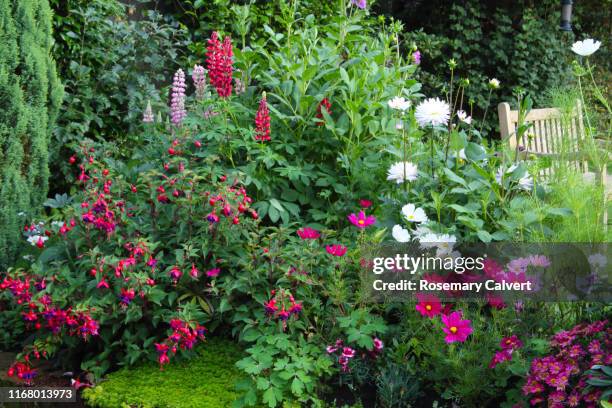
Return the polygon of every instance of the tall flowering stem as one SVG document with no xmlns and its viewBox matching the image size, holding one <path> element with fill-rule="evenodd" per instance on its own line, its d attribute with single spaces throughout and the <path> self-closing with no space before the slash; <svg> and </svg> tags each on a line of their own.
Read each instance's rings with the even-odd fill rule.
<svg viewBox="0 0 612 408">
<path fill-rule="evenodd" d="M 206 72 L 204 67 L 196 64 L 193 69 L 192 78 L 196 91 L 196 98 L 199 100 L 203 100 L 206 92 Z"/>
<path fill-rule="evenodd" d="M 173 82 L 171 98 L 171 122 L 177 126 L 180 126 L 182 122 L 187 115 L 185 107 L 185 92 L 186 88 L 184 70 L 180 69 L 175 73 Z"/>
<path fill-rule="evenodd" d="M 255 122 L 256 126 L 255 131 L 255 140 L 263 142 L 271 140 L 270 135 L 270 118 L 269 109 L 267 105 L 267 101 L 265 92 L 264 92 L 261 99 L 258 110 L 256 114 Z"/>
<path fill-rule="evenodd" d="M 233 53 L 231 37 L 226 36 L 222 44 L 217 32 L 213 32 L 207 46 L 206 63 L 209 74 L 210 82 L 215 88 L 218 94 L 222 98 L 226 98 L 232 95 Z"/>
</svg>

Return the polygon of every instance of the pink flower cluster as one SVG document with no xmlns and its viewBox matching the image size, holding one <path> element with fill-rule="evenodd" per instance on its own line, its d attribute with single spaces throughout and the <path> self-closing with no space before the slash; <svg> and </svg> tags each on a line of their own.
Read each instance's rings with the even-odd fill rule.
<svg viewBox="0 0 612 408">
<path fill-rule="evenodd" d="M 286 329 L 288 320 L 293 315 L 296 319 L 303 309 L 302 303 L 296 301 L 289 291 L 282 289 L 280 291 L 272 290 L 271 293 L 271 298 L 268 302 L 264 303 L 265 314 L 270 318 L 275 318 L 282 322 L 283 330 Z"/>
<path fill-rule="evenodd" d="M 185 89 L 186 91 L 185 75 L 183 70 L 179 69 L 174 75 L 171 93 L 171 120 L 173 124 L 179 126 L 187 115 L 187 112 L 185 108 Z"/>
<path fill-rule="evenodd" d="M 196 93 L 196 98 L 199 100 L 203 100 L 206 92 L 206 73 L 204 67 L 196 64 L 193 69 L 192 75 L 192 79 L 195 87 Z"/>
<path fill-rule="evenodd" d="M 445 334 L 445 343 L 462 342 L 466 341 L 469 336 L 473 331 L 470 320 L 463 319 L 462 311 L 452 311 L 450 304 L 443 308 L 439 298 L 432 294 L 416 294 L 418 302 L 415 307 L 418 312 L 423 316 L 432 319 L 440 314 L 443 325 L 442 329 Z"/>
<path fill-rule="evenodd" d="M 511 336 L 502 339 L 500 343 L 501 350 L 496 352 L 491 361 L 488 368 L 495 368 L 499 364 L 506 361 L 511 361 L 513 352 L 523 346 L 523 344 L 515 334 Z"/>
<path fill-rule="evenodd" d="M 350 370 L 349 363 L 357 354 L 356 350 L 344 344 L 343 340 L 337 339 L 334 345 L 326 346 L 326 352 L 330 355 L 336 355 L 339 363 L 343 372 L 349 372 Z M 376 337 L 372 339 L 373 343 L 373 348 L 370 350 L 366 350 L 361 353 L 364 358 L 368 356 L 375 360 L 382 352 L 384 347 L 383 342 Z"/>
<path fill-rule="evenodd" d="M 263 142 L 271 140 L 270 133 L 271 135 L 271 122 L 269 110 L 265 93 L 260 101 L 259 107 L 256 114 L 255 121 L 255 140 Z"/>
<path fill-rule="evenodd" d="M 612 365 L 612 330 L 608 321 L 604 320 L 588 324 L 580 324 L 568 331 L 561 331 L 554 335 L 550 343 L 554 353 L 542 358 L 537 358 L 532 361 L 527 380 L 523 388 L 523 393 L 530 397 L 530 406 L 536 406 L 556 408 L 567 407 L 580 407 L 595 408 L 602 392 L 595 390 L 590 391 L 586 390 L 587 385 L 585 371 L 595 364 Z"/>
<path fill-rule="evenodd" d="M 297 235 L 303 240 L 315 240 L 321 237 L 320 232 L 310 227 L 304 227 L 297 230 Z M 347 247 L 339 244 L 332 244 L 325 247 L 327 253 L 333 256 L 340 257 L 344 256 L 347 251 Z"/>
<path fill-rule="evenodd" d="M 230 36 L 226 36 L 223 43 L 220 42 L 218 32 L 213 32 L 208 42 L 206 58 L 207 57 L 206 63 L 209 75 L 211 85 L 214 86 L 219 96 L 223 98 L 228 98 L 232 92 L 233 56 L 232 44 Z"/>
<path fill-rule="evenodd" d="M 160 365 L 160 369 L 163 369 L 163 365 L 168 364 L 170 359 L 168 354 L 175 355 L 179 349 L 183 350 L 192 349 L 198 340 L 205 341 L 206 328 L 198 324 L 192 327 L 192 325 L 180 319 L 172 319 L 170 322 L 170 327 L 172 330 L 172 334 L 167 337 L 163 342 L 154 344 L 158 355 L 158 361 Z"/>
<path fill-rule="evenodd" d="M 28 360 L 27 362 L 16 362 L 9 368 L 7 373 L 9 377 L 15 376 L 20 379 L 24 381 L 26 385 L 31 385 L 34 378 L 37 374 L 37 371 L 31 367 L 31 365 Z"/>
</svg>

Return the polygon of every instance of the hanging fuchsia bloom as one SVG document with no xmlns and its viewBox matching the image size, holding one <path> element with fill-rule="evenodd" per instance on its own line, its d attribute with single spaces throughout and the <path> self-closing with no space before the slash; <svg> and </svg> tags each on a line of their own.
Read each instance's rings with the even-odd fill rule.
<svg viewBox="0 0 612 408">
<path fill-rule="evenodd" d="M 134 298 L 135 297 L 135 293 L 134 289 L 129 289 L 121 288 L 121 292 L 120 299 L 121 303 L 126 306 L 129 305 Z"/>
<path fill-rule="evenodd" d="M 445 339 L 446 343 L 460 342 L 464 342 L 473 331 L 470 320 L 464 320 L 461 311 L 456 311 L 446 315 L 442 315 L 441 319 L 444 325 L 443 330 L 446 334 Z"/>
<path fill-rule="evenodd" d="M 334 256 L 341 257 L 345 255 L 347 251 L 347 247 L 337 244 L 333 244 L 335 245 L 330 245 L 326 246 L 326 251 L 330 254 Z"/>
<path fill-rule="evenodd" d="M 183 120 L 187 115 L 185 108 L 185 91 L 186 87 L 185 80 L 185 75 L 182 69 L 180 69 L 175 73 L 174 77 L 171 96 L 171 122 L 179 127 Z"/>
<path fill-rule="evenodd" d="M 199 275 L 199 271 L 195 265 L 196 264 L 192 264 L 192 267 L 190 272 L 190 276 L 195 279 L 197 279 Z"/>
<path fill-rule="evenodd" d="M 176 266 L 172 268 L 170 272 L 170 276 L 174 284 L 176 284 L 180 279 L 183 274 L 181 270 Z"/>
<path fill-rule="evenodd" d="M 418 294 L 416 295 L 418 302 L 416 306 L 416 310 L 421 313 L 422 316 L 425 316 L 431 319 L 441 313 L 442 308 L 441 306 L 440 299 L 434 295 L 430 294 Z"/>
<path fill-rule="evenodd" d="M 271 316 L 275 314 L 278 310 L 278 308 L 276 305 L 276 300 L 277 299 L 273 298 L 271 300 L 264 304 L 264 307 L 266 315 Z"/>
<path fill-rule="evenodd" d="M 105 278 L 103 277 L 100 281 L 96 286 L 98 289 L 102 289 L 104 288 L 108 289 L 109 287 L 109 285 Z"/>
<path fill-rule="evenodd" d="M 303 240 L 312 240 L 317 239 L 320 237 L 320 233 L 316 230 L 312 228 L 308 227 L 303 227 L 305 228 L 298 229 L 297 232 L 298 236 Z"/>
<path fill-rule="evenodd" d="M 348 215 L 348 219 L 352 224 L 361 229 L 363 229 L 369 226 L 375 224 L 376 220 L 374 216 L 367 216 L 366 218 L 366 215 L 364 211 L 360 211 L 358 215 L 353 214 L 355 213 Z"/>
<path fill-rule="evenodd" d="M 220 274 L 220 270 L 219 268 L 215 268 L 207 271 L 206 274 L 209 277 L 216 277 Z"/>
<path fill-rule="evenodd" d="M 255 119 L 255 140 L 260 141 L 267 141 L 271 140 L 270 135 L 270 119 L 269 110 L 267 104 L 266 95 L 264 91 Z"/>
<path fill-rule="evenodd" d="M 366 199 L 362 199 L 358 201 L 361 208 L 366 209 L 372 206 L 373 205 L 372 201 Z"/>
<path fill-rule="evenodd" d="M 196 64 L 193 69 L 192 75 L 192 79 L 196 90 L 196 98 L 199 100 L 203 100 L 206 92 L 206 73 L 204 67 Z"/>
<path fill-rule="evenodd" d="M 215 88 L 219 96 L 223 98 L 229 97 L 232 92 L 233 55 L 231 38 L 227 35 L 221 45 L 217 32 L 213 32 L 211 37 L 208 41 L 207 52 L 207 58 L 206 63 L 209 74 L 210 82 Z"/>
</svg>

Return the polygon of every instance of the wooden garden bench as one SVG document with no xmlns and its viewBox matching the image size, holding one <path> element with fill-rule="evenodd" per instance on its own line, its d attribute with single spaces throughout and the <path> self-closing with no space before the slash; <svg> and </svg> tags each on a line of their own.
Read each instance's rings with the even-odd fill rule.
<svg viewBox="0 0 612 408">
<path fill-rule="evenodd" d="M 532 155 L 539 157 L 550 157 L 552 166 L 542 170 L 541 176 L 545 178 L 550 176 L 558 166 L 572 166 L 584 176 L 585 180 L 597 182 L 604 186 L 604 198 L 607 202 L 610 181 L 607 176 L 606 165 L 604 164 L 601 171 L 593 172 L 589 170 L 589 156 L 586 150 L 585 129 L 580 101 L 577 101 L 576 106 L 571 114 L 564 114 L 561 110 L 554 108 L 533 109 L 525 116 L 525 122 L 533 124 L 518 141 L 517 129 L 520 112 L 511 110 L 509 103 L 500 103 L 498 108 L 501 137 L 503 141 L 508 140 L 511 149 L 520 153 L 520 157 L 528 157 Z M 604 223 L 607 223 L 607 210 L 604 206 Z"/>
</svg>

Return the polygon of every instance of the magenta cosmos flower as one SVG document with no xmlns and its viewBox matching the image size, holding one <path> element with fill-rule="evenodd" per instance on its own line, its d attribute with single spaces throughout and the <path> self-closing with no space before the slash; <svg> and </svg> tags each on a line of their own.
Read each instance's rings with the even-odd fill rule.
<svg viewBox="0 0 612 408">
<path fill-rule="evenodd" d="M 345 255 L 347 251 L 347 247 L 337 244 L 333 244 L 335 245 L 327 245 L 326 247 L 326 251 L 330 254 L 334 256 L 341 257 Z"/>
<path fill-rule="evenodd" d="M 440 301 L 435 295 L 427 294 L 417 294 L 416 296 L 419 303 L 416 306 L 416 310 L 421 313 L 421 315 L 426 317 L 431 318 L 441 313 L 441 309 L 442 309 Z"/>
<path fill-rule="evenodd" d="M 445 339 L 446 343 L 460 342 L 464 342 L 472 332 L 471 321 L 462 319 L 462 312 L 456 311 L 446 315 L 442 315 L 441 318 L 444 325 L 443 330 L 446 334 Z"/>
<path fill-rule="evenodd" d="M 312 228 L 308 227 L 305 227 L 301 229 L 296 230 L 299 237 L 303 240 L 304 240 L 313 239 L 311 240 L 317 239 L 320 237 L 320 233 L 316 230 Z"/>
<path fill-rule="evenodd" d="M 374 224 L 376 220 L 374 216 L 366 216 L 364 211 L 360 211 L 358 215 L 352 214 L 348 215 L 348 220 L 354 225 L 362 229 Z"/>
</svg>

